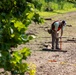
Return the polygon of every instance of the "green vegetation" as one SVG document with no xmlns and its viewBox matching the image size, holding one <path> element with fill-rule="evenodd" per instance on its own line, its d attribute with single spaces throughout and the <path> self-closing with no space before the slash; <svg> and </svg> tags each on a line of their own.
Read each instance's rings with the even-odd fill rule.
<svg viewBox="0 0 76 75">
<path fill-rule="evenodd" d="M 39 12 L 40 15 L 44 17 L 46 17 L 54 15 L 61 13 L 64 13 L 72 11 L 76 11 L 76 0 L 63 0 L 65 1 L 61 0 L 41 0 L 43 1 L 39 0 L 41 2 L 39 3 L 43 3 L 42 4 L 41 12 Z"/>
<path fill-rule="evenodd" d="M 41 11 L 47 11 L 60 10 L 65 10 L 69 9 L 74 8 L 76 7 L 76 0 L 38 0 L 42 5 Z"/>
<path fill-rule="evenodd" d="M 31 21 L 33 21 L 39 23 L 43 22 L 43 20 L 37 12 L 38 10 L 39 9 L 34 6 L 36 5 L 34 1 L 34 0 L 29 1 L 31 0 L 1 0 L 0 3 L 0 68 L 3 68 L 4 70 L 4 75 L 6 72 L 7 71 L 11 72 L 11 75 L 18 75 L 16 74 L 24 75 L 24 73 L 30 70 L 30 69 L 29 65 L 25 62 L 22 61 L 27 59 L 26 58 L 31 54 L 31 53 L 30 49 L 25 47 L 26 48 L 24 48 L 20 50 L 12 50 L 12 48 L 14 48 L 21 44 L 26 44 L 24 43 L 28 42 L 33 39 L 33 37 L 25 34 L 25 32 L 28 28 L 29 24 L 30 26 Z"/>
<path fill-rule="evenodd" d="M 44 12 L 46 11 L 42 12 L 39 12 L 40 16 L 44 17 L 48 17 L 56 15 L 65 13 L 69 12 L 76 11 L 76 8 L 71 8 L 73 9 L 64 10 L 66 11 L 62 10 L 55 10 L 52 12 Z"/>
</svg>

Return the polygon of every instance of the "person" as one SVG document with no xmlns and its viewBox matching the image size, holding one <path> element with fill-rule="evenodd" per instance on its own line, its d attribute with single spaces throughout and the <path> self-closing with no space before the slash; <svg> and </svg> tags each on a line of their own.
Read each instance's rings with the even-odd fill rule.
<svg viewBox="0 0 76 75">
<path fill-rule="evenodd" d="M 60 40 L 62 38 L 64 26 L 66 25 L 66 21 L 64 20 L 60 21 L 54 21 L 51 25 L 51 30 L 50 28 L 52 39 L 52 50 L 56 49 L 60 50 L 59 45 L 59 32 L 61 29 Z M 48 31 L 49 33 L 49 30 Z"/>
</svg>

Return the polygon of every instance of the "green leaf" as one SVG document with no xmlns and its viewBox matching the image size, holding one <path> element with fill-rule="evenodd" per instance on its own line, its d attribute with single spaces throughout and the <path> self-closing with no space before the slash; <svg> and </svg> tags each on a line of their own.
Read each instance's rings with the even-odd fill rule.
<svg viewBox="0 0 76 75">
<path fill-rule="evenodd" d="M 18 51 L 15 51 L 12 55 L 11 63 L 17 64 L 15 63 L 20 63 L 21 60 L 23 56 L 22 57 L 22 53 L 21 55 Z"/>
<path fill-rule="evenodd" d="M 22 31 L 20 30 L 25 29 L 26 31 L 26 29 L 25 25 L 21 22 L 20 21 L 16 21 L 14 24 L 14 26 L 19 30 L 17 31 Z"/>
<path fill-rule="evenodd" d="M 14 31 L 14 30 L 10 27 L 10 31 L 12 35 Z"/>
<path fill-rule="evenodd" d="M 26 63 L 22 63 L 17 65 L 19 70 L 18 69 L 19 73 L 23 73 L 27 71 L 28 71 L 28 64 Z"/>
<path fill-rule="evenodd" d="M 7 15 L 4 13 L 0 14 L 5 17 Z"/>
<path fill-rule="evenodd" d="M 31 53 L 29 48 L 24 47 L 21 51 L 20 49 L 20 53 L 23 55 L 23 59 L 26 59 Z"/>
<path fill-rule="evenodd" d="M 16 1 L 14 1 L 14 5 L 16 5 Z"/>
<path fill-rule="evenodd" d="M 31 36 L 29 36 L 29 40 L 32 40 L 34 38 Z"/>
<path fill-rule="evenodd" d="M 30 12 L 27 17 L 27 19 L 31 19 L 30 20 L 33 18 L 34 14 L 35 13 Z"/>
<path fill-rule="evenodd" d="M 28 41 L 28 36 L 24 34 L 23 34 L 20 36 L 23 41 L 26 42 Z"/>
</svg>

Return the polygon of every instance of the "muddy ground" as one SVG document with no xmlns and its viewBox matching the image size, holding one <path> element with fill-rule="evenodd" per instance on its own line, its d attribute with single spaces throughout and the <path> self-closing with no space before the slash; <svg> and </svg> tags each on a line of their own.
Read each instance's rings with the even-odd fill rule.
<svg viewBox="0 0 76 75">
<path fill-rule="evenodd" d="M 27 33 L 33 34 L 37 37 L 33 40 L 32 40 L 28 43 L 24 45 L 20 45 L 19 48 L 22 47 L 20 48 L 27 46 L 25 47 L 29 47 L 31 49 L 31 53 L 32 52 L 30 57 L 28 57 L 27 62 L 30 63 L 30 62 L 35 64 L 36 66 L 36 75 L 76 75 L 76 12 L 69 12 L 71 13 L 61 14 L 54 16 L 50 17 L 53 19 L 51 20 L 44 21 L 46 22 L 43 24 L 38 24 L 40 25 L 33 23 L 31 24 L 28 29 Z M 62 51 L 56 51 L 46 50 L 48 49 L 44 50 L 48 44 L 50 50 L 51 48 L 51 36 L 52 35 L 48 34 L 47 29 L 49 29 L 52 22 L 56 20 L 66 20 L 67 24 L 64 30 L 64 32 L 62 40 Z"/>
</svg>

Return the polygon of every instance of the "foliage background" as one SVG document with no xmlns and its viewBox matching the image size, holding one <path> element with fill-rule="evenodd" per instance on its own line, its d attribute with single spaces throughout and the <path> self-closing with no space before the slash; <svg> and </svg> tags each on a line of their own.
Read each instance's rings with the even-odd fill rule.
<svg viewBox="0 0 76 75">
<path fill-rule="evenodd" d="M 65 10 L 69 9 L 74 8 L 76 7 L 76 0 L 38 0 L 42 5 L 41 11 L 47 11 L 60 10 L 62 9 Z"/>
</svg>

